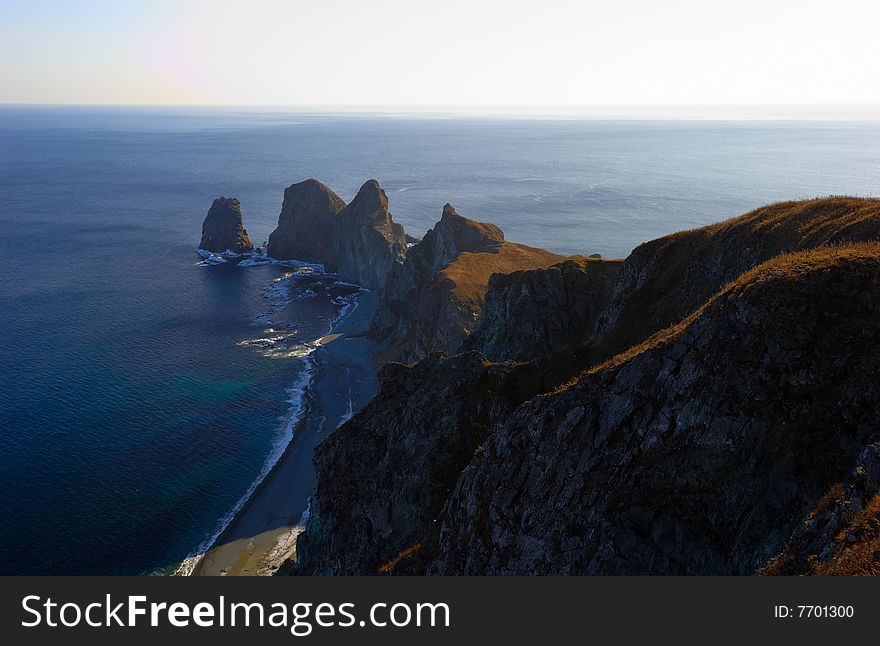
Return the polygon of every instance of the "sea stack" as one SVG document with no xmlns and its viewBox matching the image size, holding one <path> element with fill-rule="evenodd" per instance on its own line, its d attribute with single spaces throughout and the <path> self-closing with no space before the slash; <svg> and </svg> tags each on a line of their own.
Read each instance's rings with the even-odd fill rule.
<svg viewBox="0 0 880 646">
<path fill-rule="evenodd" d="M 198 248 L 208 251 L 218 253 L 228 252 L 241 253 L 253 250 L 253 246 L 243 225 L 243 219 L 239 200 L 235 198 L 220 197 L 215 199 L 203 223 L 201 240 Z"/>
<path fill-rule="evenodd" d="M 376 180 L 369 180 L 360 189 L 356 197 L 333 219 L 332 234 L 326 265 L 328 270 L 339 274 L 340 278 L 354 282 L 370 289 L 382 287 L 391 268 L 402 261 L 406 251 L 406 241 L 403 227 L 393 222 L 388 207 L 387 196 Z"/>
<path fill-rule="evenodd" d="M 435 351 L 451 353 L 458 349 L 478 322 L 482 312 L 489 280 L 492 274 L 544 267 L 563 261 L 564 257 L 550 252 L 506 241 L 500 228 L 493 224 L 479 222 L 459 215 L 451 204 L 445 204 L 439 222 L 408 252 L 404 263 L 392 268 L 379 306 L 368 335 L 379 342 L 379 355 L 382 360 L 411 363 Z"/>
<path fill-rule="evenodd" d="M 309 179 L 286 187 L 277 227 L 270 235 L 266 254 L 274 258 L 284 260 L 296 260 L 323 264 L 327 263 L 333 239 L 334 222 L 337 215 L 346 207 L 346 203 L 332 190 L 315 179 Z"/>
</svg>

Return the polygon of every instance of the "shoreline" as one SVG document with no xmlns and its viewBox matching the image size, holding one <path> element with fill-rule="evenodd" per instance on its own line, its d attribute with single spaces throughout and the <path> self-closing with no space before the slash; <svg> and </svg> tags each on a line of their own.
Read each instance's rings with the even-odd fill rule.
<svg viewBox="0 0 880 646">
<path fill-rule="evenodd" d="M 316 372 L 304 395 L 305 411 L 297 424 L 290 441 L 278 460 L 206 551 L 193 557 L 196 561 L 189 574 L 193 576 L 230 575 L 271 575 L 294 553 L 296 538 L 303 528 L 316 482 L 312 457 L 316 444 L 349 418 L 352 410 L 360 410 L 375 394 L 377 373 L 371 354 L 373 343 L 366 339 L 365 333 L 377 303 L 376 293 L 364 291 L 360 293 L 349 311 L 342 314 L 326 335 L 315 343 L 319 346 L 308 356 Z"/>
</svg>

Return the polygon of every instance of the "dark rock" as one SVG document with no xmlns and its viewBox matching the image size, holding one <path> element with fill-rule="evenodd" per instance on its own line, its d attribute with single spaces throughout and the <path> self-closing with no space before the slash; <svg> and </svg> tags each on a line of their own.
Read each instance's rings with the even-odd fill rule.
<svg viewBox="0 0 880 646">
<path fill-rule="evenodd" d="M 266 255 L 285 260 L 291 259 L 322 264 L 327 263 L 335 229 L 335 218 L 346 206 L 345 202 L 329 188 L 315 179 L 310 179 L 294 184 L 285 189 L 283 202 L 277 228 L 270 235 Z"/>
<path fill-rule="evenodd" d="M 458 349 L 476 325 L 482 312 L 488 282 L 493 274 L 546 266 L 563 258 L 546 251 L 504 241 L 504 233 L 496 226 L 460 216 L 451 205 L 445 204 L 440 221 L 422 239 L 409 250 L 403 264 L 395 266 L 390 273 L 380 303 L 369 332 L 371 337 L 379 341 L 379 353 L 383 360 L 413 362 L 434 351 L 452 353 Z"/>
<path fill-rule="evenodd" d="M 375 180 L 370 180 L 362 186 L 354 200 L 333 218 L 332 236 L 328 244 L 326 268 L 330 271 L 338 273 L 342 278 L 372 289 L 384 286 L 387 275 L 394 265 L 401 263 L 406 252 L 405 233 L 402 226 L 394 222 L 388 209 L 388 201 L 384 191 Z"/>
<path fill-rule="evenodd" d="M 485 451 L 465 468 L 438 522 L 439 540 L 429 572 L 444 574 L 750 574 L 780 550 L 793 529 L 827 489 L 856 459 L 870 436 L 880 398 L 880 356 L 863 351 L 880 340 L 880 245 L 863 245 L 789 256 L 768 262 L 726 287 L 689 319 L 553 393 L 527 402 L 484 440 Z"/>
<path fill-rule="evenodd" d="M 610 301 L 622 261 L 576 257 L 550 267 L 495 275 L 490 279 L 483 314 L 478 327 L 468 338 L 465 347 L 479 351 L 493 361 L 527 361 L 537 357 L 548 358 L 572 352 L 594 333 L 599 316 Z"/>
<path fill-rule="evenodd" d="M 862 451 L 842 482 L 833 486 L 819 501 L 803 522 L 796 526 L 784 548 L 761 572 L 770 575 L 798 575 L 819 574 L 842 575 L 880 575 L 880 562 L 876 551 L 880 546 L 880 442 L 869 445 Z"/>
<path fill-rule="evenodd" d="M 229 252 L 240 253 L 253 250 L 253 246 L 243 225 L 243 219 L 239 200 L 235 198 L 220 197 L 215 199 L 203 223 L 201 240 L 199 245 L 200 249 L 217 253 Z"/>
<path fill-rule="evenodd" d="M 522 348 L 531 333 L 547 346 L 559 335 L 574 349 L 581 331 L 585 347 L 551 381 L 540 363 L 494 365 L 469 354 L 447 359 L 432 357 L 409 369 L 398 368 L 379 398 L 321 444 L 315 512 L 301 541 L 305 555 L 300 572 L 375 572 L 384 562 L 391 573 L 753 573 L 789 543 L 791 563 L 817 563 L 846 572 L 869 573 L 880 542 L 880 500 L 868 492 L 877 481 L 876 411 L 880 402 L 880 358 L 868 351 L 880 341 L 880 245 L 851 243 L 876 238 L 880 229 L 880 201 L 832 198 L 766 207 L 736 220 L 644 244 L 626 261 L 601 316 L 593 317 L 603 296 L 590 301 L 595 284 L 580 274 L 562 279 L 551 272 L 500 279 L 488 336 L 474 335 L 503 359 L 504 338 Z M 561 314 L 567 301 L 584 306 L 557 331 L 540 332 L 540 304 L 549 302 Z M 808 517 L 835 482 L 847 482 L 825 510 Z M 561 286 L 579 285 L 588 297 L 547 298 Z M 789 539 L 800 525 L 820 535 L 814 542 Z M 520 288 L 533 283 L 542 287 L 527 294 Z M 536 313 L 534 324 L 525 314 L 531 306 Z M 382 483 L 374 490 L 362 483 Z"/>
<path fill-rule="evenodd" d="M 515 380 L 512 367 L 488 364 L 478 353 L 467 353 L 448 359 L 433 354 L 412 368 L 390 363 L 383 368 L 377 396 L 352 420 L 327 437 L 317 447 L 314 459 L 318 480 L 307 531 L 298 539 L 296 571 L 301 574 L 375 574 L 400 553 L 424 541 L 457 479 L 485 437 L 494 419 L 509 411 Z"/>
</svg>

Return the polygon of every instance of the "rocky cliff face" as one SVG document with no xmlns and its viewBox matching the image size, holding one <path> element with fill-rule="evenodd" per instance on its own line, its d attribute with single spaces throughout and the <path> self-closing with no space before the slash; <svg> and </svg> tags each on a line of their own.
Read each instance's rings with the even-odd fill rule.
<svg viewBox="0 0 880 646">
<path fill-rule="evenodd" d="M 217 253 L 228 251 L 235 253 L 241 253 L 252 250 L 253 246 L 243 226 L 243 218 L 239 201 L 235 198 L 220 197 L 215 199 L 203 223 L 201 240 L 199 245 L 200 249 Z"/>
<path fill-rule="evenodd" d="M 493 361 L 528 361 L 538 357 L 550 357 L 571 352 L 593 336 L 599 317 L 610 300 L 623 261 L 575 257 L 550 267 L 495 275 L 490 279 L 483 314 L 478 327 L 467 339 L 466 347 L 480 352 Z"/>
<path fill-rule="evenodd" d="M 354 200 L 335 217 L 326 266 L 329 271 L 338 273 L 341 277 L 371 289 L 383 287 L 388 274 L 394 265 L 402 262 L 406 251 L 405 233 L 402 226 L 393 222 L 388 206 L 387 196 L 376 180 L 370 180 L 362 186 Z"/>
<path fill-rule="evenodd" d="M 320 477 L 311 512 L 316 521 L 309 526 L 309 535 L 297 543 L 299 571 L 327 574 L 376 573 L 381 566 L 395 558 L 400 551 L 422 541 L 458 478 L 487 432 L 490 423 L 508 409 L 504 392 L 509 386 L 510 367 L 488 364 L 475 352 L 445 360 L 432 355 L 413 367 L 389 363 L 382 371 L 379 391 L 373 401 L 358 414 L 358 423 L 328 437 L 316 450 L 314 461 Z"/>
<path fill-rule="evenodd" d="M 277 228 L 270 235 L 266 254 L 274 258 L 285 260 L 293 259 L 308 262 L 323 264 L 328 261 L 334 235 L 336 217 L 346 206 L 345 202 L 329 188 L 317 180 L 311 179 L 292 185 L 285 189 L 283 202 Z"/>
<path fill-rule="evenodd" d="M 868 351 L 880 337 L 880 244 L 851 242 L 880 238 L 880 201 L 834 198 L 766 207 L 736 220 L 644 244 L 624 263 L 601 315 L 602 291 L 584 276 L 562 280 L 554 270 L 499 279 L 491 315 L 472 342 L 504 359 L 502 338 L 523 349 L 528 336 L 577 339 L 581 324 L 588 351 L 565 363 L 566 379 L 541 367 L 540 363 L 494 365 L 473 353 L 447 359 L 435 357 L 395 374 L 371 406 L 329 437 L 319 448 L 316 509 L 305 535 L 298 572 L 421 573 L 752 573 L 776 556 L 777 567 L 864 572 L 880 540 L 871 476 L 822 503 L 851 470 L 868 474 L 871 445 L 879 441 L 875 412 L 880 402 L 880 360 Z M 544 333 L 523 314 L 546 303 L 575 302 L 522 288 L 561 282 L 588 294 L 587 307 L 560 332 Z M 834 529 L 805 537 L 795 529 L 821 505 L 833 510 L 816 525 Z M 381 483 L 374 489 L 357 491 L 364 481 Z M 804 550 L 816 550 L 817 559 L 807 560 Z M 431 494 L 419 499 L 421 485 Z"/>
<path fill-rule="evenodd" d="M 378 310 L 370 330 L 370 336 L 380 342 L 379 350 L 383 359 L 411 363 L 434 351 L 451 353 L 458 349 L 476 325 L 482 312 L 487 286 L 493 274 L 546 266 L 562 260 L 561 256 L 537 249 L 505 241 L 502 231 L 495 225 L 479 222 L 460 216 L 450 204 L 443 207 L 441 219 L 408 253 L 404 263 L 393 268 L 388 278 Z"/>
<path fill-rule="evenodd" d="M 862 451 L 853 467 L 841 482 L 832 486 L 806 518 L 795 526 L 795 530 L 782 552 L 771 560 L 762 573 L 768 575 L 835 575 L 839 576 L 880 575 L 880 442 L 869 445 Z"/>
<path fill-rule="evenodd" d="M 834 197 L 797 202 L 783 202 L 763 207 L 742 216 L 714 225 L 671 235 L 644 244 L 635 249 L 626 260 L 611 302 L 602 315 L 594 339 L 591 361 L 603 360 L 642 341 L 653 333 L 677 322 L 697 309 L 725 284 L 753 267 L 782 253 L 811 249 L 821 246 L 880 239 L 880 200 Z"/>
<path fill-rule="evenodd" d="M 862 351 L 880 340 L 880 247 L 874 245 L 802 254 L 768 262 L 727 287 L 690 318 L 608 364 L 600 366 L 561 391 L 527 402 L 487 440 L 484 452 L 465 469 L 441 517 L 437 555 L 428 568 L 433 573 L 603 574 L 751 574 L 780 550 L 795 526 L 878 433 L 872 412 L 880 401 L 880 358 Z"/>
</svg>

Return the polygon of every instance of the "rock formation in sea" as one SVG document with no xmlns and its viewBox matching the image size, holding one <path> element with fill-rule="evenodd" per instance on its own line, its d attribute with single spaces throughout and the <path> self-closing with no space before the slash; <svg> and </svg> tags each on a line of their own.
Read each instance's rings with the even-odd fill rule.
<svg viewBox="0 0 880 646">
<path fill-rule="evenodd" d="M 369 180 L 361 187 L 356 196 L 335 218 L 326 266 L 328 270 L 339 274 L 341 278 L 355 282 L 370 289 L 382 288 L 392 267 L 402 262 L 406 251 L 405 231 L 401 225 L 393 222 L 385 192 L 376 180 Z"/>
<path fill-rule="evenodd" d="M 336 217 L 346 206 L 345 202 L 329 188 L 315 179 L 308 179 L 285 188 L 283 201 L 277 227 L 269 236 L 267 255 L 274 258 L 285 260 L 295 260 L 323 264 L 328 261 L 336 227 L 335 222 Z"/>
<path fill-rule="evenodd" d="M 215 199 L 203 222 L 201 240 L 199 244 L 200 249 L 217 253 L 229 252 L 240 253 L 253 250 L 253 246 L 243 225 L 243 218 L 239 201 L 235 198 L 220 197 Z"/>
<path fill-rule="evenodd" d="M 457 356 L 432 355 L 411 367 L 388 366 L 374 401 L 319 445 L 315 458 L 318 483 L 308 526 L 298 544 L 297 573 L 568 574 L 621 574 L 878 573 L 880 537 L 877 461 L 880 356 L 874 352 L 880 333 L 880 199 L 831 198 L 773 205 L 720 224 L 662 238 L 639 247 L 620 265 L 560 265 L 493 279 L 484 319 Z M 532 337 L 539 355 L 527 363 L 492 363 L 479 349 L 497 360 L 528 360 Z M 569 350 L 566 357 L 546 360 L 556 338 Z"/>
<path fill-rule="evenodd" d="M 370 289 L 382 288 L 391 269 L 402 262 L 407 248 L 406 236 L 402 225 L 393 222 L 386 194 L 376 180 L 367 181 L 348 205 L 329 188 L 316 180 L 310 179 L 290 186 L 286 189 L 277 227 L 270 236 L 267 252 L 270 257 L 287 260 L 293 259 L 324 264 L 327 270 L 339 274 L 340 278 Z"/>
<path fill-rule="evenodd" d="M 384 288 L 381 300 L 369 332 L 370 336 L 379 342 L 379 353 L 382 359 L 411 363 L 434 351 L 451 353 L 461 345 L 476 325 L 482 313 L 488 283 L 492 275 L 546 266 L 562 261 L 563 257 L 544 250 L 506 241 L 502 232 L 497 226 L 469 219 L 458 214 L 450 204 L 445 204 L 439 223 L 427 232 L 422 240 L 409 249 L 404 262 L 393 267 Z"/>
</svg>

